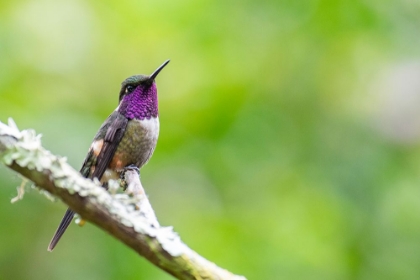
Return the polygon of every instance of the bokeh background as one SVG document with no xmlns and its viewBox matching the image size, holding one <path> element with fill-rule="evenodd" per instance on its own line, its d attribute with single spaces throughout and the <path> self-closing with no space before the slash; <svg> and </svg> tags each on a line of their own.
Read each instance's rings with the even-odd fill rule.
<svg viewBox="0 0 420 280">
<path fill-rule="evenodd" d="M 420 2 L 413 0 L 391 1 L 378 0 L 244 1 L 201 1 L 18 0 L 0 2 L 0 121 L 12 116 L 20 128 L 32 128 L 43 135 L 43 145 L 54 153 L 65 156 L 76 169 L 80 167 L 92 139 L 102 122 L 117 106 L 119 87 L 122 80 L 134 74 L 150 73 L 168 57 L 172 61 L 158 77 L 161 129 L 157 150 L 149 164 L 142 169 L 142 180 L 161 223 L 173 226 L 189 246 L 221 266 L 251 279 L 420 279 Z M 72 225 L 54 252 L 48 253 L 46 248 L 66 208 L 61 202 L 51 203 L 36 191 L 28 189 L 22 202 L 10 204 L 22 179 L 2 166 L 0 170 L 0 279 L 173 279 L 99 229 L 89 224 L 82 228 Z"/>
</svg>

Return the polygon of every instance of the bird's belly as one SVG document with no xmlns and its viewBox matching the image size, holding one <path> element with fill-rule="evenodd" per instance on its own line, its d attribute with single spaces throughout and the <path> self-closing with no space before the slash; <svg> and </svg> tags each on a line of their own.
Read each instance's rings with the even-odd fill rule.
<svg viewBox="0 0 420 280">
<path fill-rule="evenodd" d="M 129 121 L 127 125 L 126 130 L 122 139 L 118 146 L 113 158 L 108 168 L 115 171 L 122 171 L 124 167 L 131 165 L 135 165 L 140 168 L 149 160 L 153 153 L 156 146 L 159 133 L 159 122 L 158 118 L 152 118 L 151 119 L 139 120 L 134 119 Z"/>
</svg>

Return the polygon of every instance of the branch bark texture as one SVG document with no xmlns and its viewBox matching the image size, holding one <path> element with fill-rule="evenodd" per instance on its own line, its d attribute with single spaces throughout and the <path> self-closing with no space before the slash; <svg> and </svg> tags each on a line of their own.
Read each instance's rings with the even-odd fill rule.
<svg viewBox="0 0 420 280">
<path fill-rule="evenodd" d="M 137 172 L 128 170 L 125 174 L 125 180 L 127 184 L 127 194 L 111 194 L 106 191 L 96 182 L 83 178 L 79 173 L 66 163 L 66 159 L 54 155 L 41 146 L 40 136 L 35 134 L 33 130 L 19 130 L 13 121 L 9 118 L 9 125 L 0 122 L 0 160 L 7 166 L 33 182 L 40 188 L 59 198 L 84 219 L 98 226 L 128 246 L 160 268 L 179 279 L 246 279 L 242 276 L 235 275 L 205 259 L 185 245 L 171 227 L 161 227 L 158 222 L 141 184 Z"/>
</svg>

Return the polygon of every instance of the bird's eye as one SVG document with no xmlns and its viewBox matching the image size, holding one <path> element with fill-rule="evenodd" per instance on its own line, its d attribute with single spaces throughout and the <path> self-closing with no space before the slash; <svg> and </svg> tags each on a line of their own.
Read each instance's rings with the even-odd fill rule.
<svg viewBox="0 0 420 280">
<path fill-rule="evenodd" d="M 129 85 L 126 87 L 126 93 L 131 93 L 134 89 L 136 87 Z"/>
</svg>

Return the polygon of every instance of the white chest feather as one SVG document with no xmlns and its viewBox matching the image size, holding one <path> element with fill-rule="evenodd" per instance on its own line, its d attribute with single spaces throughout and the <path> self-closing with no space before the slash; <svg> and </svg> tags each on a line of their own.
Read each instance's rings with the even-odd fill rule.
<svg viewBox="0 0 420 280">
<path fill-rule="evenodd" d="M 154 118 L 153 117 L 149 119 L 139 120 L 132 120 L 138 122 L 139 122 L 145 134 L 144 136 L 147 138 L 157 139 L 159 135 L 159 127 L 160 129 L 159 119 L 158 117 Z"/>
</svg>

